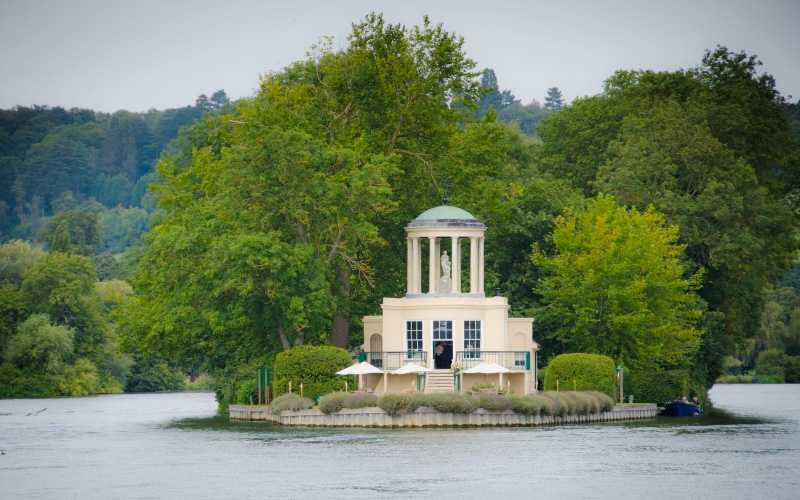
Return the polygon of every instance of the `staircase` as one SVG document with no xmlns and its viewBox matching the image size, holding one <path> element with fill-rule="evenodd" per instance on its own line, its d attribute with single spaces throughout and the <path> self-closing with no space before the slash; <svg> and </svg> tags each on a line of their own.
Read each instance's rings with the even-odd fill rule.
<svg viewBox="0 0 800 500">
<path fill-rule="evenodd" d="M 428 372 L 426 376 L 425 393 L 440 393 L 447 392 L 451 393 L 454 392 L 454 377 L 449 369 L 437 369 Z"/>
</svg>

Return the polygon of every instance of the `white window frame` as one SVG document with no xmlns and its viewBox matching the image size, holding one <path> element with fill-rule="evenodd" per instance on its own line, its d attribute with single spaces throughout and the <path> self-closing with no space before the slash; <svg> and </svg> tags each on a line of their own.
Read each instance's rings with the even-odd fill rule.
<svg viewBox="0 0 800 500">
<path fill-rule="evenodd" d="M 441 319 L 437 320 L 431 320 L 431 338 L 434 343 L 437 341 L 454 341 L 454 320 L 450 319 L 446 319 L 444 320 Z M 437 337 L 437 334 L 442 331 L 447 332 L 449 328 L 449 337 L 450 338 L 441 337 Z M 437 328 L 437 323 L 449 323 L 449 327 L 442 330 L 441 328 Z"/>
<path fill-rule="evenodd" d="M 424 322 L 421 320 L 407 320 L 405 325 L 406 347 L 406 353 L 407 359 L 416 359 L 417 357 L 413 353 L 423 351 L 424 327 Z"/>
<path fill-rule="evenodd" d="M 465 319 L 462 324 L 463 328 L 462 334 L 463 338 L 463 343 L 464 359 L 482 359 L 482 350 L 481 346 L 482 340 L 482 320 L 475 320 Z"/>
</svg>

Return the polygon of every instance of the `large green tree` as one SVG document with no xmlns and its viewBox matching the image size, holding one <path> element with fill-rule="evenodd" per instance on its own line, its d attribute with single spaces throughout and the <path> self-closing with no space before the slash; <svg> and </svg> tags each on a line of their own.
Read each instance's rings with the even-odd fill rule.
<svg viewBox="0 0 800 500">
<path fill-rule="evenodd" d="M 256 97 L 238 104 L 230 115 L 214 118 L 184 134 L 184 147 L 157 167 L 165 182 L 159 186 L 161 212 L 152 225 L 134 283 L 140 293 L 124 314 L 129 346 L 219 368 L 234 359 L 249 360 L 304 342 L 326 342 L 347 348 L 352 311 L 373 313 L 382 293 L 401 293 L 405 244 L 402 227 L 424 209 L 438 203 L 437 188 L 445 178 L 454 180 L 467 209 L 497 206 L 509 189 L 502 181 L 510 133 L 490 117 L 474 124 L 465 120 L 481 92 L 472 72 L 474 65 L 462 52 L 463 39 L 427 22 L 412 29 L 385 23 L 381 15 L 371 15 L 353 27 L 349 47 L 335 53 L 326 42 L 315 48 L 310 58 L 263 78 Z M 382 258 L 378 269 L 371 263 L 377 254 Z"/>
<path fill-rule="evenodd" d="M 680 228 L 680 242 L 686 246 L 686 256 L 705 271 L 700 294 L 708 304 L 703 340 L 694 364 L 695 380 L 709 386 L 723 370 L 722 359 L 759 329 L 765 285 L 779 278 L 790 265 L 798 244 L 794 237 L 798 221 L 791 208 L 798 185 L 797 144 L 792 137 L 783 109 L 783 100 L 769 75 L 756 75 L 758 60 L 720 48 L 706 54 L 699 68 L 669 73 L 619 72 L 608 80 L 603 95 L 582 99 L 549 118 L 539 130 L 543 142 L 539 154 L 539 165 L 544 171 L 566 179 L 589 196 L 601 192 L 613 194 L 620 202 L 643 210 L 652 205 Z"/>
<path fill-rule="evenodd" d="M 640 370 L 673 368 L 685 365 L 698 346 L 701 332 L 698 328 L 698 321 L 702 314 L 702 303 L 693 292 L 699 284 L 699 274 L 685 278 L 685 269 L 681 262 L 682 245 L 677 244 L 677 227 L 667 225 L 663 217 L 651 209 L 642 212 L 617 206 L 612 197 L 602 195 L 590 201 L 585 210 L 569 211 L 557 219 L 553 237 L 555 253 L 551 258 L 538 251 L 534 253 L 534 261 L 548 273 L 540 282 L 538 288 L 542 305 L 537 311 L 537 321 L 543 325 L 543 340 L 561 352 L 588 352 L 607 355 L 628 366 Z"/>
</svg>

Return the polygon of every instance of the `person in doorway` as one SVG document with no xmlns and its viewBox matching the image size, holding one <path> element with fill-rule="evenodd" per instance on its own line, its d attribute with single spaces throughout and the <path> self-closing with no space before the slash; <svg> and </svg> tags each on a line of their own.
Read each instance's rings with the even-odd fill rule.
<svg viewBox="0 0 800 500">
<path fill-rule="evenodd" d="M 444 351 L 444 349 L 441 343 L 437 343 L 437 344 L 434 351 L 435 357 L 434 362 L 435 368 L 441 368 L 441 362 L 442 364 L 441 358 Z"/>
</svg>

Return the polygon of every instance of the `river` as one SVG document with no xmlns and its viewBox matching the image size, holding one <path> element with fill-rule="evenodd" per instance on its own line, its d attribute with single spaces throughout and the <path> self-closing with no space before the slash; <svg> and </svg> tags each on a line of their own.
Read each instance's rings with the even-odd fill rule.
<svg viewBox="0 0 800 500">
<path fill-rule="evenodd" d="M 715 408 L 698 418 L 668 418 L 634 423 L 538 428 L 402 429 L 313 429 L 283 428 L 267 423 L 232 422 L 215 414 L 215 402 L 212 393 L 114 395 L 78 398 L 0 400 L 0 498 L 287 498 L 291 499 L 476 498 L 743 498 L 800 499 L 800 385 L 717 385 L 709 392 Z"/>
</svg>

